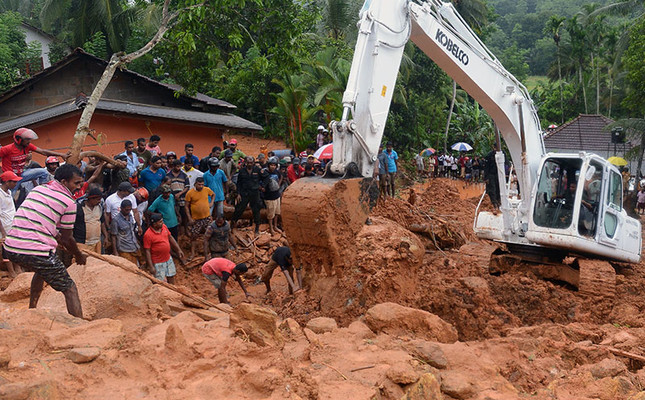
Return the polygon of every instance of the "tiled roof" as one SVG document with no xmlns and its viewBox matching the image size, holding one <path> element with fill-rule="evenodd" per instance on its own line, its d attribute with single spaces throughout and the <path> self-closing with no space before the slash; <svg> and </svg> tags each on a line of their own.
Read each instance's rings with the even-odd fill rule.
<svg viewBox="0 0 645 400">
<path fill-rule="evenodd" d="M 194 122 L 203 123 L 235 130 L 250 131 L 262 131 L 263 127 L 237 116 L 230 114 L 218 114 L 196 111 L 165 107 L 147 105 L 134 103 L 109 100 L 100 100 L 97 106 L 97 110 L 122 112 L 128 114 L 187 121 Z M 52 118 L 80 110 L 74 102 L 74 98 L 69 100 L 71 101 L 63 103 L 9 120 L 0 123 L 0 134 L 12 131 L 22 126 L 28 126 Z"/>
<path fill-rule="evenodd" d="M 545 148 L 549 151 L 558 150 L 598 152 L 605 152 L 614 147 L 611 141 L 611 131 L 603 129 L 608 125 L 615 122 L 609 118 L 600 115 L 580 114 L 578 117 L 562 125 L 546 135 L 544 139 Z M 630 143 L 626 143 L 626 147 L 631 147 Z"/>
</svg>

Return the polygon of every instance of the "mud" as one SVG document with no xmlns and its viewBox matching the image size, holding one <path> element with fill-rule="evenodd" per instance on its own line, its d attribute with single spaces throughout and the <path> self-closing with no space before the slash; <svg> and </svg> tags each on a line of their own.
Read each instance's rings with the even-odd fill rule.
<svg viewBox="0 0 645 400">
<path fill-rule="evenodd" d="M 274 249 L 288 242 L 283 235 L 253 237 L 252 228 L 239 228 L 236 234 L 246 243 L 228 254 L 233 261 L 246 261 L 251 268 L 244 278 L 254 305 L 237 308 L 233 325 L 229 314 L 210 309 L 208 322 L 190 311 L 174 312 L 166 305 L 181 301 L 171 292 L 154 290 L 136 276 L 118 275 L 119 282 L 110 282 L 111 267 L 91 258 L 88 267 L 71 266 L 93 321 L 78 320 L 67 315 L 59 293 L 49 292 L 38 310 L 27 310 L 27 298 L 0 304 L 0 398 L 98 399 L 103 398 L 258 399 L 418 399 L 415 394 L 432 392 L 446 399 L 582 399 L 633 400 L 645 398 L 645 378 L 642 343 L 645 339 L 645 300 L 641 294 L 645 279 L 644 265 L 616 264 L 616 285 L 614 298 L 588 296 L 563 283 L 539 279 L 527 269 L 493 276 L 486 267 L 495 245 L 475 238 L 471 225 L 479 199 L 478 190 L 441 179 L 414 187 L 413 203 L 405 191 L 401 199 L 384 200 L 371 212 L 369 225 L 360 222 L 353 237 L 339 235 L 344 241 L 336 242 L 343 267 L 323 268 L 315 262 L 334 257 L 328 252 L 301 259 L 308 272 L 308 290 L 289 296 L 283 276 L 276 272 L 272 281 L 273 291 L 267 296 L 258 278 Z M 214 302 L 215 290 L 197 268 L 178 268 L 177 285 Z M 340 327 L 319 335 L 303 327 L 318 316 L 333 317 Z M 100 352 L 97 358 L 84 364 L 74 363 L 70 346 L 82 348 L 74 353 Z M 246 301 L 239 287 L 234 282 L 229 287 L 233 308 Z M 126 298 L 133 292 L 146 294 L 145 301 Z M 116 302 L 113 306 L 98 294 L 109 292 Z M 412 225 L 424 225 L 430 229 L 411 232 Z M 8 285 L 9 279 L 0 277 L 0 289 Z M 311 216 L 300 224 L 312 224 L 317 216 Z M 406 310 L 391 317 L 389 309 Z"/>
</svg>

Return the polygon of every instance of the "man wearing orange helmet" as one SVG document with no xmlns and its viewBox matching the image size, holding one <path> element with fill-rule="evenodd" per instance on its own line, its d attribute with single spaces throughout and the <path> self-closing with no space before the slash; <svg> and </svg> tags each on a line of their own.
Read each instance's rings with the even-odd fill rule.
<svg viewBox="0 0 645 400">
<path fill-rule="evenodd" d="M 69 153 L 65 154 L 39 148 L 30 142 L 33 140 L 38 139 L 38 135 L 32 130 L 27 128 L 18 128 L 14 134 L 14 143 L 0 148 L 0 155 L 3 172 L 11 171 L 22 178 L 16 187 L 18 189 L 23 182 L 35 180 L 40 184 L 45 183 L 49 180 L 50 176 L 45 168 L 34 168 L 26 170 L 24 168 L 31 153 L 34 152 L 47 156 L 54 156 L 63 158 L 65 160 L 69 157 Z"/>
</svg>

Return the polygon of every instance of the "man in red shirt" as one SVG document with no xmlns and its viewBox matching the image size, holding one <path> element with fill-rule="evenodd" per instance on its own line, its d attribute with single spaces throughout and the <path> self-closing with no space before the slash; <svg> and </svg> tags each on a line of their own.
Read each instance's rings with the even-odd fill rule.
<svg viewBox="0 0 645 400">
<path fill-rule="evenodd" d="M 228 298 L 226 290 L 226 285 L 230 276 L 233 276 L 239 284 L 248 299 L 250 296 L 245 287 L 241 278 L 241 275 L 248 271 L 248 267 L 243 263 L 237 264 L 225 258 L 213 258 L 203 264 L 202 271 L 205 276 L 214 286 L 218 291 L 218 296 L 220 303 L 228 303 Z"/>
<path fill-rule="evenodd" d="M 300 163 L 300 159 L 296 157 L 296 158 L 293 159 L 293 163 L 287 167 L 287 176 L 290 184 L 304 175 L 304 169 L 301 165 Z"/>
<path fill-rule="evenodd" d="M 39 185 L 45 183 L 51 179 L 46 168 L 35 168 L 23 170 L 32 152 L 36 152 L 43 155 L 60 157 L 66 160 L 70 153 L 64 154 L 40 148 L 31 143 L 31 141 L 39 138 L 33 130 L 26 128 L 18 128 L 14 134 L 14 143 L 0 148 L 0 157 L 2 160 L 2 172 L 11 171 L 23 178 L 17 185 L 14 191 L 19 189 L 23 182 L 37 180 Z"/>
<path fill-rule="evenodd" d="M 175 284 L 176 269 L 170 253 L 171 248 L 179 255 L 180 259 L 184 260 L 184 253 L 170 233 L 169 229 L 164 225 L 162 215 L 158 213 L 153 213 L 150 217 L 151 225 L 144 235 L 143 240 L 147 265 L 150 273 L 155 275 L 156 278 L 162 281 L 167 278 L 168 283 Z"/>
</svg>

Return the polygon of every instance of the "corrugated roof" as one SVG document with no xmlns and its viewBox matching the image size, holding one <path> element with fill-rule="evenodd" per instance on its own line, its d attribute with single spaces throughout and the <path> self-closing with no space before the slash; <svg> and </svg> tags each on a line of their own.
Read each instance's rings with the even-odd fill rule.
<svg viewBox="0 0 645 400">
<path fill-rule="evenodd" d="M 97 110 L 121 112 L 128 114 L 203 123 L 213 125 L 230 129 L 252 131 L 261 131 L 264 129 L 259 125 L 232 114 L 217 114 L 188 110 L 167 107 L 153 106 L 128 102 L 124 102 L 109 100 L 100 100 L 97 106 Z M 9 120 L 0 123 L 0 134 L 12 131 L 22 126 L 27 126 L 33 124 L 52 118 L 80 110 L 74 103 L 74 99 L 69 99 L 71 101 L 63 103 Z"/>
<path fill-rule="evenodd" d="M 60 69 L 73 61 L 77 58 L 82 57 L 87 57 L 104 66 L 107 66 L 107 61 L 84 52 L 81 48 L 77 48 L 69 55 L 58 62 L 34 75 L 28 79 L 13 87 L 0 95 L 0 103 L 21 92 L 30 85 Z M 194 100 L 200 103 L 231 109 L 237 108 L 236 106 L 228 102 L 199 93 L 194 96 L 188 95 L 182 92 L 179 96 Z M 120 72 L 133 76 L 173 92 L 177 91 L 181 92 L 183 88 L 179 85 L 173 84 L 168 84 L 160 82 L 123 67 Z"/>
<path fill-rule="evenodd" d="M 580 114 L 579 116 L 555 129 L 554 131 L 546 135 L 544 139 L 545 148 L 549 151 L 558 150 L 584 151 L 591 152 L 599 152 L 606 151 L 614 145 L 611 142 L 611 132 L 603 129 L 608 125 L 615 121 L 601 115 Z M 630 146 L 629 142 L 626 146 Z"/>
</svg>

